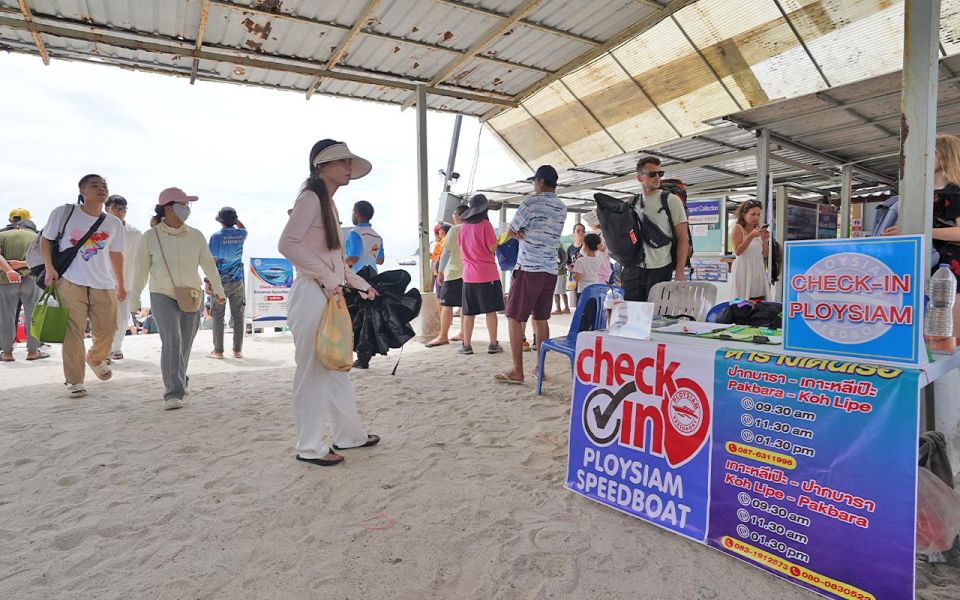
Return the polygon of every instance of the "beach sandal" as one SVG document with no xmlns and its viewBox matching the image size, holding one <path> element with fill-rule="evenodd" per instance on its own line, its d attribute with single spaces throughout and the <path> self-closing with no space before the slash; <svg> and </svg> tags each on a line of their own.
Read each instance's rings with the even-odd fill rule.
<svg viewBox="0 0 960 600">
<path fill-rule="evenodd" d="M 449 341 L 431 341 L 424 344 L 426 348 L 431 348 L 449 344 Z"/>
<path fill-rule="evenodd" d="M 498 343 L 493 343 L 488 346 L 488 354 L 493 354 L 502 353 L 504 350 L 502 346 Z"/>
<path fill-rule="evenodd" d="M 9 357 L 0 357 L 0 362 L 13 362 L 16 360 L 11 356 Z"/>
<path fill-rule="evenodd" d="M 110 361 L 111 360 L 121 360 L 125 357 L 124 356 L 122 352 L 112 352 L 109 356 Z"/>
<path fill-rule="evenodd" d="M 233 357 L 237 359 L 242 359 L 243 357 L 242 352 L 240 351 L 233 351 Z"/>
<path fill-rule="evenodd" d="M 497 382 L 510 384 L 517 385 L 522 385 L 524 382 L 524 380 L 518 380 L 510 378 L 506 373 L 498 373 L 494 375 L 494 380 Z"/>
<path fill-rule="evenodd" d="M 359 446 L 351 447 L 343 447 L 333 443 L 333 448 L 336 450 L 340 450 L 356 448 L 371 447 L 377 445 L 381 439 L 379 435 L 373 434 L 369 434 L 368 437 L 367 442 Z"/>
<path fill-rule="evenodd" d="M 102 362 L 98 364 L 93 363 L 88 356 L 86 362 L 97 377 L 99 379 L 103 381 L 111 379 L 112 375 L 112 371 L 106 362 Z"/>
<path fill-rule="evenodd" d="M 51 357 L 50 356 L 50 354 L 45 352 L 38 351 L 37 355 L 32 357 L 28 356 L 26 359 L 27 361 L 31 361 L 43 359 Z"/>
<path fill-rule="evenodd" d="M 325 458 L 304 458 L 299 455 L 294 456 L 296 460 L 319 466 L 334 466 L 344 462 L 344 456 L 336 454 L 331 450 Z"/>
<path fill-rule="evenodd" d="M 218 353 L 215 351 L 211 351 L 207 356 L 208 358 L 219 359 L 223 359 L 224 357 L 223 353 Z"/>
</svg>

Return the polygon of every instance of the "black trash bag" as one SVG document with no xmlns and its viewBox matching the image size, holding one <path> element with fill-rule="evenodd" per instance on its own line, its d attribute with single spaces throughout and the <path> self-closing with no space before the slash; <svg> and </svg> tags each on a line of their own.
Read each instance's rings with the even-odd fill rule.
<svg viewBox="0 0 960 600">
<path fill-rule="evenodd" d="M 403 270 L 393 270 L 377 274 L 371 267 L 365 267 L 357 273 L 375 288 L 379 294 L 372 302 L 363 298 L 360 293 L 354 290 L 349 290 L 344 294 L 353 324 L 354 342 L 354 351 L 360 354 L 372 355 L 379 354 L 386 355 L 390 348 L 399 348 L 416 335 L 410 324 L 419 314 L 422 302 L 419 290 L 414 288 L 407 290 L 411 280 L 410 274 Z"/>
<path fill-rule="evenodd" d="M 782 304 L 775 302 L 744 302 L 739 304 L 728 305 L 717 317 L 716 322 L 766 328 L 778 329 L 782 328 Z"/>
</svg>

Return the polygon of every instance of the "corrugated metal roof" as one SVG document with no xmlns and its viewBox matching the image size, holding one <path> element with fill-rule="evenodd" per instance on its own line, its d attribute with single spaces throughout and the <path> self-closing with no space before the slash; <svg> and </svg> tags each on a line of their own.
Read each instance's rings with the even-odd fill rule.
<svg viewBox="0 0 960 600">
<path fill-rule="evenodd" d="M 23 11 L 19 0 L 0 0 L 0 49 L 44 54 L 55 59 L 85 60 L 182 76 L 308 92 L 312 91 L 390 103 L 410 105 L 417 83 L 430 86 L 429 107 L 480 116 L 495 106 L 515 107 L 523 93 L 590 53 L 660 19 L 692 0 L 673 0 L 660 9 L 650 3 L 633 0 L 602 1 L 532 0 L 341 0 L 337 1 L 289 0 L 28 0 Z"/>
<path fill-rule="evenodd" d="M 797 97 L 899 70 L 902 64 L 903 2 L 887 0 L 755 0 L 746 5 L 728 0 L 700 0 L 681 9 L 585 65 L 523 99 L 523 106 L 515 109 L 494 108 L 483 117 L 503 141 L 531 167 L 548 162 L 560 167 L 591 165 L 603 158 L 709 130 L 707 123 L 723 115 Z M 960 0 L 942 0 L 940 38 L 943 57 L 960 52 Z M 557 144 L 543 144 L 543 137 L 556 139 Z M 532 133 L 536 128 L 547 129 L 541 136 Z"/>
</svg>

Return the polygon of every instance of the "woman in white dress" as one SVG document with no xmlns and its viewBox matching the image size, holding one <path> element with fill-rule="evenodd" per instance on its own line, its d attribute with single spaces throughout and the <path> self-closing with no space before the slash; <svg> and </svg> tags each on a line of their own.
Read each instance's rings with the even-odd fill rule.
<svg viewBox="0 0 960 600">
<path fill-rule="evenodd" d="M 768 230 L 760 225 L 762 206 L 760 202 L 755 200 L 748 200 L 741 204 L 737 211 L 737 223 L 729 230 L 736 259 L 733 264 L 733 298 L 766 300 L 768 296 L 767 276 L 765 267 L 770 245 L 769 240 L 770 234 Z"/>
</svg>

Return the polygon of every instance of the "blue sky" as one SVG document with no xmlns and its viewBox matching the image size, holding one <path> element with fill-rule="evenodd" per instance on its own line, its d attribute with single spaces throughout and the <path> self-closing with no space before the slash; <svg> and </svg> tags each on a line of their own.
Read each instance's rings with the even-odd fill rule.
<svg viewBox="0 0 960 600">
<path fill-rule="evenodd" d="M 191 87 L 186 79 L 53 59 L 48 67 L 36 56 L 0 52 L 0 114 L 4 115 L 0 136 L 0 169 L 4 183 L 0 198 L 3 219 L 12 207 L 27 207 L 41 228 L 53 207 L 76 200 L 78 179 L 88 172 L 105 176 L 111 192 L 125 196 L 130 203 L 128 220 L 145 230 L 159 191 L 173 185 L 199 197 L 189 222 L 208 236 L 219 228 L 213 217 L 222 205 L 234 206 L 250 231 L 245 256 L 277 257 L 276 244 L 299 186 L 307 173 L 307 155 L 314 141 L 327 137 L 345 141 L 354 152 L 372 161 L 373 173 L 341 189 L 335 198 L 343 221 L 348 223 L 351 205 L 362 198 L 375 204 L 374 225 L 383 236 L 388 255 L 410 254 L 417 247 L 416 111 L 399 111 L 399 107 L 316 95 L 308 102 L 302 94 L 199 81 Z M 465 193 L 480 138 L 474 189 L 526 178 L 532 173 L 509 156 L 475 118 L 464 117 L 456 169 L 462 175 L 453 192 Z M 431 217 L 435 214 L 442 178 L 436 173 L 446 165 L 454 119 L 453 115 L 429 112 L 428 129 Z"/>
</svg>

